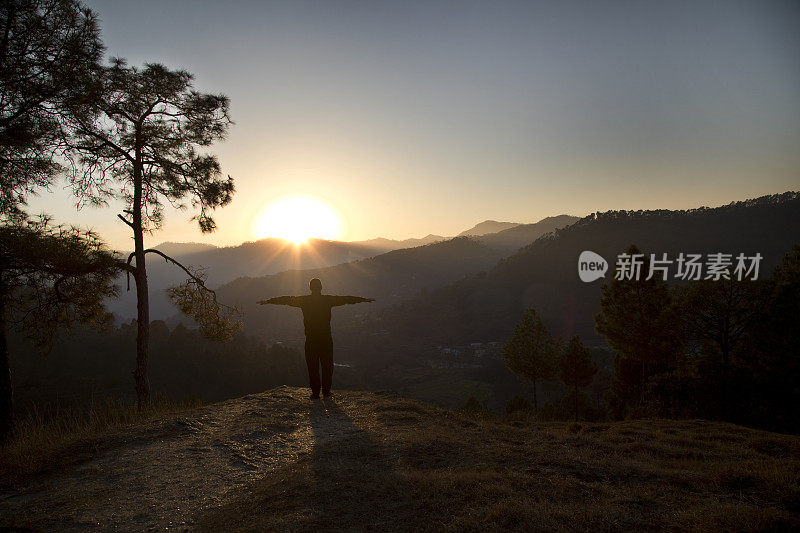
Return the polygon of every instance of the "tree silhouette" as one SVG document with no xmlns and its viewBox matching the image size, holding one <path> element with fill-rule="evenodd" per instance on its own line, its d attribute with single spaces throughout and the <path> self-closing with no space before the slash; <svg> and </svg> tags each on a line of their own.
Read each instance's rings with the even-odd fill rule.
<svg viewBox="0 0 800 533">
<path fill-rule="evenodd" d="M 780 353 L 784 358 L 794 360 L 792 367 L 796 369 L 800 366 L 797 357 L 792 357 L 800 343 L 800 245 L 795 244 L 790 251 L 786 253 L 775 269 L 770 280 L 771 298 L 771 304 L 767 318 L 769 322 L 769 340 L 764 339 L 763 343 L 772 353 Z"/>
<path fill-rule="evenodd" d="M 595 322 L 597 332 L 605 336 L 609 345 L 619 352 L 620 361 L 615 361 L 615 371 L 611 389 L 628 398 L 638 396 L 643 403 L 647 377 L 667 368 L 680 350 L 680 325 L 667 284 L 656 276 L 648 280 L 649 260 L 645 254 L 642 258 L 641 275 L 636 279 L 619 279 L 615 276 L 601 288 L 600 311 L 596 317 Z M 631 377 L 632 371 L 639 375 L 638 384 L 620 381 L 625 376 Z M 631 256 L 642 253 L 632 245 L 627 252 Z M 626 390 L 633 387 L 637 390 Z"/>
<path fill-rule="evenodd" d="M 754 383 L 759 397 L 739 402 L 742 411 L 748 410 L 753 413 L 746 422 L 782 432 L 800 433 L 800 419 L 797 415 L 797 406 L 800 402 L 800 359 L 797 355 L 800 344 L 800 245 L 795 244 L 782 258 L 763 287 L 768 296 L 768 303 L 749 326 L 733 361 L 735 366 L 741 365 L 747 380 Z"/>
<path fill-rule="evenodd" d="M 522 319 L 516 326 L 512 338 L 503 346 L 503 358 L 509 369 L 531 381 L 533 389 L 534 410 L 538 412 L 537 382 L 549 380 L 555 376 L 556 361 L 559 349 L 558 344 L 549 333 L 534 309 L 528 309 L 523 315 Z"/>
<path fill-rule="evenodd" d="M 731 357 L 740 341 L 764 310 L 767 304 L 768 291 L 766 285 L 762 282 L 751 280 L 721 279 L 716 281 L 706 280 L 695 281 L 680 289 L 679 302 L 685 331 L 689 340 L 697 342 L 710 342 L 715 346 L 725 367 L 730 365 Z"/>
<path fill-rule="evenodd" d="M 97 236 L 74 228 L 52 227 L 46 217 L 29 221 L 22 210 L 28 196 L 40 188 L 51 184 L 62 168 L 54 154 L 67 134 L 65 116 L 87 103 L 91 92 L 88 88 L 100 68 L 102 49 L 95 14 L 75 0 L 7 0 L 0 6 L 0 439 L 7 440 L 13 428 L 13 391 L 7 342 L 8 327 L 16 321 L 38 345 L 46 345 L 59 327 L 78 321 L 99 322 L 106 314 L 101 301 L 114 292 L 111 283 L 116 258 L 104 249 Z"/>
<path fill-rule="evenodd" d="M 0 12 L 0 213 L 18 212 L 26 197 L 40 187 L 50 185 L 61 168 L 53 157 L 53 151 L 62 135 L 64 114 L 87 99 L 87 84 L 98 69 L 103 50 L 95 14 L 74 0 L 5 0 Z"/>
<path fill-rule="evenodd" d="M 190 280 L 172 293 L 181 309 L 219 338 L 229 337 L 238 326 L 229 317 L 236 310 L 217 304 L 215 294 L 205 287 L 203 274 L 186 267 L 160 251 L 144 247 L 144 235 L 161 227 L 164 201 L 182 210 L 189 203 L 198 210 L 194 217 L 202 232 L 212 232 L 216 227 L 210 211 L 230 202 L 234 189 L 233 179 L 222 177 L 218 158 L 202 150 L 224 137 L 231 122 L 228 112 L 229 102 L 226 96 L 196 92 L 192 87 L 193 75 L 183 70 L 172 71 L 159 64 L 147 64 L 142 68 L 128 67 L 123 59 L 114 59 L 96 80 L 90 104 L 71 116 L 70 128 L 75 133 L 65 145 L 73 165 L 70 180 L 78 199 L 79 206 L 85 203 L 102 204 L 111 198 L 120 198 L 126 203 L 124 214 L 117 215 L 133 232 L 134 247 L 125 268 L 135 281 L 137 298 L 137 365 L 134 374 L 139 408 L 149 400 L 148 361 L 150 320 L 146 254 L 155 254 L 183 269 Z"/>
<path fill-rule="evenodd" d="M 575 336 L 570 341 L 563 354 L 559 363 L 561 380 L 568 386 L 572 386 L 574 390 L 575 410 L 575 420 L 578 421 L 578 396 L 579 388 L 583 388 L 589 386 L 598 370 L 596 365 L 591 359 L 590 352 L 582 343 L 579 336 Z"/>
<path fill-rule="evenodd" d="M 51 343 L 59 328 L 71 326 L 74 322 L 100 324 L 105 323 L 110 317 L 103 304 L 104 299 L 116 294 L 114 279 L 118 273 L 120 261 L 114 254 L 104 249 L 102 243 L 94 233 L 81 231 L 73 227 L 51 226 L 47 218 L 31 221 L 20 216 L 0 226 L 0 361 L 2 365 L 0 379 L 0 441 L 10 437 L 13 426 L 13 396 L 7 340 L 8 329 L 11 324 L 17 324 L 35 344 L 45 348 Z"/>
<path fill-rule="evenodd" d="M 765 282 L 751 280 L 721 279 L 716 281 L 708 280 L 698 280 L 681 289 L 679 299 L 685 335 L 689 342 L 712 347 L 713 353 L 718 353 L 722 364 L 719 387 L 721 394 L 721 407 L 726 419 L 730 419 L 730 408 L 732 410 L 731 359 L 744 337 L 757 322 L 768 302 L 769 294 Z"/>
</svg>

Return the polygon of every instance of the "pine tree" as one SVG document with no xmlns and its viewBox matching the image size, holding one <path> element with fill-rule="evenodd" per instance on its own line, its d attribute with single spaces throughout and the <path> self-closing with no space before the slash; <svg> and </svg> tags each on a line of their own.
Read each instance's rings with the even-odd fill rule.
<svg viewBox="0 0 800 533">
<path fill-rule="evenodd" d="M 38 189 L 52 184 L 61 167 L 53 156 L 63 137 L 64 115 L 87 102 L 91 80 L 100 68 L 103 46 L 100 40 L 96 14 L 75 0 L 4 0 L 0 9 L 0 214 L 19 213 L 27 197 Z"/>
<path fill-rule="evenodd" d="M 575 420 L 578 421 L 578 398 L 579 388 L 583 388 L 589 386 L 598 370 L 596 365 L 591 359 L 590 352 L 582 343 L 579 337 L 575 336 L 571 340 L 565 350 L 559 362 L 561 380 L 568 386 L 573 387 L 574 391 L 575 409 Z"/>
<path fill-rule="evenodd" d="M 639 378 L 634 382 L 621 383 L 622 374 L 615 373 L 611 390 L 620 389 L 626 397 L 638 397 L 641 404 L 644 400 L 647 379 L 652 375 L 667 369 L 680 351 L 680 324 L 669 288 L 657 275 L 648 280 L 649 260 L 646 254 L 642 254 L 641 274 L 630 279 L 619 279 L 616 275 L 601 287 L 600 311 L 596 317 L 596 330 L 605 336 L 610 346 L 617 350 L 622 361 L 616 362 L 614 367 L 637 368 Z M 632 256 L 641 253 L 634 245 L 626 252 Z"/>
<path fill-rule="evenodd" d="M 46 216 L 29 221 L 23 210 L 28 196 L 53 183 L 62 168 L 56 155 L 68 133 L 65 117 L 89 102 L 90 87 L 98 71 L 103 50 L 96 15 L 76 0 L 5 0 L 0 7 L 0 441 L 10 437 L 13 427 L 13 390 L 7 341 L 8 328 L 18 324 L 38 345 L 47 345 L 59 328 L 77 322 L 101 322 L 107 315 L 101 301 L 114 292 L 112 282 L 117 259 L 103 248 L 98 236 L 70 227 L 52 226 Z"/>
<path fill-rule="evenodd" d="M 534 309 L 528 309 L 515 328 L 513 336 L 505 345 L 503 349 L 503 358 L 509 369 L 531 381 L 533 389 L 534 410 L 538 412 L 537 383 L 553 379 L 555 375 L 557 356 L 559 349 L 558 344 L 549 333 Z"/>
<path fill-rule="evenodd" d="M 199 322 L 203 330 L 221 339 L 230 337 L 241 325 L 231 319 L 237 310 L 218 304 L 215 293 L 206 287 L 203 273 L 188 268 L 162 252 L 145 246 L 144 235 L 161 227 L 164 201 L 177 208 L 185 208 L 189 202 L 197 211 L 194 217 L 202 232 L 210 232 L 217 228 L 210 211 L 230 203 L 234 190 L 233 178 L 222 176 L 219 161 L 205 149 L 224 137 L 230 124 L 228 98 L 223 95 L 201 93 L 193 89 L 193 76 L 185 70 L 170 70 L 161 64 L 147 64 L 142 68 L 128 67 L 123 59 L 115 59 L 96 78 L 90 103 L 71 116 L 69 127 L 74 134 L 66 145 L 74 165 L 69 178 L 80 203 L 102 204 L 110 198 L 119 198 L 128 205 L 118 217 L 132 230 L 134 247 L 125 267 L 134 280 L 137 297 L 137 363 L 134 375 L 139 408 L 149 400 L 148 360 L 150 331 L 148 282 L 145 256 L 154 254 L 184 270 L 188 277 L 187 282 L 171 291 L 171 296 L 180 309 Z"/>
</svg>

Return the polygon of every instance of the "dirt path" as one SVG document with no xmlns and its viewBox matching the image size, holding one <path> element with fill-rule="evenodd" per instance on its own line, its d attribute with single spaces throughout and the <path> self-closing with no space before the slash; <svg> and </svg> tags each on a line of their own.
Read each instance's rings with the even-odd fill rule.
<svg viewBox="0 0 800 533">
<path fill-rule="evenodd" d="M 229 494 L 240 494 L 243 488 L 311 453 L 315 443 L 320 446 L 330 439 L 346 440 L 355 433 L 350 419 L 339 411 L 331 411 L 332 402 L 311 402 L 304 390 L 285 387 L 199 408 L 186 415 L 137 427 L 112 447 L 90 461 L 76 465 L 61 473 L 36 480 L 14 492 L 0 495 L 0 513 L 17 525 L 37 528 L 66 530 L 92 528 L 134 530 L 190 527 L 203 512 L 224 505 Z"/>
</svg>

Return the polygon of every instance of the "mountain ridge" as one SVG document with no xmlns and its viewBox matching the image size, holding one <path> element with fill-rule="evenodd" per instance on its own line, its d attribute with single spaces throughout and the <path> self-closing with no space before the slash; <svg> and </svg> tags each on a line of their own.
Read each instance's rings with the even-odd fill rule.
<svg viewBox="0 0 800 533">
<path fill-rule="evenodd" d="M 268 339 L 279 339 L 282 331 L 297 335 L 299 325 L 292 314 L 267 306 L 256 306 L 253 294 L 266 296 L 306 293 L 309 278 L 318 277 L 323 281 L 323 291 L 331 293 L 367 296 L 378 300 L 366 308 L 362 306 L 347 307 L 337 311 L 337 321 L 398 303 L 419 293 L 432 290 L 462 278 L 490 268 L 522 244 L 550 231 L 561 224 L 569 222 L 571 218 L 553 217 L 542 222 L 529 225 L 511 240 L 501 237 L 503 232 L 481 237 L 459 237 L 412 248 L 400 249 L 357 261 L 318 269 L 297 269 L 259 277 L 243 277 L 216 288 L 220 300 L 239 307 L 245 312 L 245 329 Z M 489 237 L 502 239 L 501 244 L 494 244 Z"/>
<path fill-rule="evenodd" d="M 480 236 L 491 233 L 495 233 L 518 226 L 520 223 L 512 222 L 501 222 L 493 220 L 485 220 L 468 229 L 461 232 L 456 236 Z"/>
<path fill-rule="evenodd" d="M 216 287 L 240 278 L 255 278 L 296 270 L 316 270 L 371 258 L 399 250 L 407 250 L 448 241 L 432 234 L 420 239 L 411 239 L 404 241 L 379 240 L 363 241 L 332 241 L 320 239 L 311 239 L 308 244 L 299 247 L 280 239 L 271 238 L 245 242 L 237 246 L 199 248 L 193 243 L 163 243 L 155 247 L 169 254 L 169 250 L 191 250 L 190 254 L 176 255 L 175 259 L 188 266 L 204 268 L 209 286 Z M 181 270 L 159 259 L 148 260 L 151 314 L 152 319 L 166 319 L 174 314 L 174 309 L 162 289 L 185 280 L 185 276 Z M 514 235 L 488 234 L 477 238 L 491 250 L 491 265 L 498 259 L 554 228 L 553 223 L 559 217 L 551 217 L 540 223 L 524 225 L 525 229 Z M 135 292 L 126 292 L 124 278 L 119 281 L 120 299 L 108 301 L 109 309 L 119 317 L 132 317 L 135 313 Z M 489 263 L 482 263 L 477 270 L 489 267 Z M 564 225 L 569 221 L 559 219 Z M 459 273 L 464 269 L 456 268 Z"/>
<path fill-rule="evenodd" d="M 645 253 L 658 252 L 674 257 L 679 253 L 718 252 L 762 254 L 761 272 L 763 277 L 769 276 L 771 270 L 798 239 L 800 232 L 800 193 L 790 192 L 750 199 L 713 208 L 702 207 L 688 210 L 611 211 L 593 213 L 566 227 L 542 236 L 516 253 L 504 258 L 482 276 L 473 276 L 439 289 L 426 296 L 424 301 L 412 299 L 386 312 L 382 320 L 392 323 L 399 338 L 413 333 L 415 340 L 427 335 L 429 343 L 449 345 L 457 338 L 470 338 L 472 343 L 506 339 L 525 308 L 534 307 L 553 333 L 560 336 L 581 335 L 584 340 L 602 344 L 603 340 L 594 332 L 594 317 L 598 310 L 601 280 L 585 284 L 577 276 L 577 258 L 584 249 L 594 251 L 609 260 L 609 269 L 613 270 L 615 257 L 634 243 Z M 426 329 L 420 329 L 419 322 L 426 322 Z"/>
<path fill-rule="evenodd" d="M 358 241 L 347 241 L 353 243 L 357 243 L 369 246 L 381 247 L 385 247 L 387 252 L 396 249 L 407 248 L 425 245 L 448 239 L 448 237 L 433 234 L 429 234 L 421 238 L 411 238 L 400 240 L 392 239 L 381 237 Z"/>
</svg>

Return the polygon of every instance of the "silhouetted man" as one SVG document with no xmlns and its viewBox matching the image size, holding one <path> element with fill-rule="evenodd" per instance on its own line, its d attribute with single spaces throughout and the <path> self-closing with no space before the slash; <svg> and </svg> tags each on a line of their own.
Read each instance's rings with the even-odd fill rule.
<svg viewBox="0 0 800 533">
<path fill-rule="evenodd" d="M 305 345 L 305 356 L 308 368 L 310 385 L 312 392 L 311 399 L 318 399 L 320 391 L 327 397 L 331 395 L 331 391 L 333 368 L 333 347 L 330 324 L 331 314 L 331 307 L 373 301 L 375 299 L 352 296 L 321 295 L 322 283 L 318 278 L 313 278 L 308 285 L 312 294 L 300 296 L 281 296 L 259 301 L 258 304 L 266 304 L 287 305 L 300 308 L 303 313 L 303 319 L 306 338 Z M 320 381 L 320 365 L 322 370 L 322 376 Z"/>
</svg>

